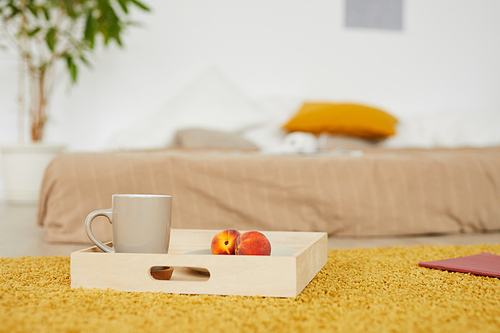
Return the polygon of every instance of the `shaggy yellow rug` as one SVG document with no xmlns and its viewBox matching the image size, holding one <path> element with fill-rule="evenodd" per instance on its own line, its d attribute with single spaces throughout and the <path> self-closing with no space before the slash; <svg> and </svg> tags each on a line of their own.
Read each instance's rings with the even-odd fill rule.
<svg viewBox="0 0 500 333">
<path fill-rule="evenodd" d="M 426 246 L 338 250 L 330 250 L 328 263 L 297 298 L 278 298 L 188 295 L 177 295 L 161 293 L 131 293 L 108 290 L 70 289 L 70 259 L 65 257 L 0 258 L 0 332 L 7 332 L 251 332 L 458 332 L 500 332 L 500 279 L 419 267 L 418 261 L 429 261 L 476 254 L 483 252 L 500 254 L 500 244 L 494 245 L 448 246 Z"/>
</svg>

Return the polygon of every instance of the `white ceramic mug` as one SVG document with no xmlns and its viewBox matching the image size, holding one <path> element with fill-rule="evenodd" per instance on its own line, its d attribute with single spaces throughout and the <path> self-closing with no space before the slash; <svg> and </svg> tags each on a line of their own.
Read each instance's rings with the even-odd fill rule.
<svg viewBox="0 0 500 333">
<path fill-rule="evenodd" d="M 120 194 L 116 194 L 112 196 L 112 208 L 97 210 L 89 214 L 86 219 L 85 224 L 87 235 L 94 244 L 105 252 L 112 253 L 168 253 L 170 236 L 171 214 L 171 196 L 167 195 Z M 91 228 L 92 221 L 99 216 L 107 217 L 112 226 L 112 236 L 113 248 L 104 244 L 93 235 Z"/>
</svg>

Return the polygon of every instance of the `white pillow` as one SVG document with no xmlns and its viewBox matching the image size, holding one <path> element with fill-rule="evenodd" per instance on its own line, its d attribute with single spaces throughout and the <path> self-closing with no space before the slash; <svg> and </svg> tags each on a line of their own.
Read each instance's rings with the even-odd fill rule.
<svg viewBox="0 0 500 333">
<path fill-rule="evenodd" d="M 281 129 L 281 126 L 287 122 L 293 114 L 297 112 L 303 103 L 303 98 L 297 97 L 275 96 L 267 96 L 256 99 L 260 106 L 264 109 L 267 116 L 267 120 L 265 124 L 243 131 L 242 134 L 245 138 L 251 141 L 262 149 L 270 149 L 279 148 L 288 132 Z"/>
<path fill-rule="evenodd" d="M 205 72 L 181 91 L 177 96 L 170 101 L 156 114 L 150 118 L 115 133 L 107 143 L 107 148 L 122 149 L 149 149 L 162 148 L 170 145 L 177 130 L 192 127 L 231 132 L 240 132 L 264 123 L 266 119 L 264 112 L 257 105 L 231 84 L 216 70 L 212 68 Z"/>
<path fill-rule="evenodd" d="M 383 145 L 388 148 L 406 148 L 410 147 L 425 148 L 434 148 L 443 147 L 448 148 L 471 147 L 483 147 L 500 145 L 500 112 L 492 110 L 457 110 L 453 111 L 438 112 L 430 114 L 399 116 L 399 123 L 396 136 L 390 138 L 383 142 Z"/>
</svg>

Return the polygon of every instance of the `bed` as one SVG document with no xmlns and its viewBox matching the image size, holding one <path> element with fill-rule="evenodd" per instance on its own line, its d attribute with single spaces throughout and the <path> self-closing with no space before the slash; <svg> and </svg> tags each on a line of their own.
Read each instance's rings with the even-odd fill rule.
<svg viewBox="0 0 500 333">
<path fill-rule="evenodd" d="M 500 114 L 498 110 L 442 113 L 393 114 L 372 106 L 344 103 L 306 102 L 302 99 L 271 97 L 252 101 L 216 71 L 208 71 L 190 84 L 155 114 L 120 130 L 110 137 L 103 152 L 78 152 L 63 154 L 52 161 L 45 173 L 39 202 L 38 223 L 44 227 L 46 242 L 89 242 L 83 227 L 85 217 L 94 210 L 111 207 L 111 195 L 121 193 L 169 194 L 173 196 L 172 226 L 178 228 L 303 231 L 320 231 L 339 236 L 380 236 L 487 231 L 500 229 Z M 95 233 L 102 241 L 111 239 L 111 228 L 106 219 L 94 222 Z"/>
<path fill-rule="evenodd" d="M 89 243 L 83 226 L 85 217 L 93 210 L 111 207 L 111 195 L 119 193 L 169 194 L 173 196 L 172 227 L 179 228 L 303 231 L 321 231 L 338 236 L 381 236 L 471 232 L 500 230 L 500 147 L 453 149 L 364 149 L 361 154 L 348 155 L 333 151 L 315 154 L 271 155 L 252 150 L 168 149 L 140 151 L 63 154 L 54 159 L 46 170 L 39 202 L 38 224 L 44 227 L 46 242 Z M 97 237 L 105 241 L 111 239 L 111 228 L 105 220 L 94 224 Z"/>
</svg>

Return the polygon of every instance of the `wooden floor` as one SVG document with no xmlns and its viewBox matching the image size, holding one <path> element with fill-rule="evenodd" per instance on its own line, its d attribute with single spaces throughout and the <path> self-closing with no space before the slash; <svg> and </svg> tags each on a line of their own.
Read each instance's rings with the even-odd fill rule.
<svg viewBox="0 0 500 333">
<path fill-rule="evenodd" d="M 90 246 L 87 244 L 50 244 L 43 241 L 43 235 L 44 231 L 42 227 L 36 225 L 35 221 L 36 211 L 36 204 L 16 204 L 0 203 L 0 257 L 41 256 L 69 256 L 71 252 L 85 248 Z M 346 249 L 360 247 L 380 247 L 426 245 L 457 245 L 486 243 L 493 244 L 500 243 L 500 232 L 491 232 L 493 233 L 421 236 L 419 237 L 391 237 L 359 238 L 329 237 L 328 245 L 329 249 Z"/>
</svg>

